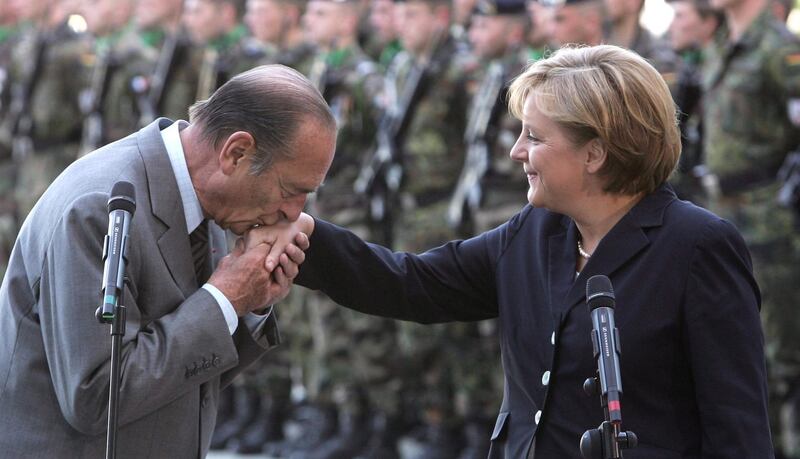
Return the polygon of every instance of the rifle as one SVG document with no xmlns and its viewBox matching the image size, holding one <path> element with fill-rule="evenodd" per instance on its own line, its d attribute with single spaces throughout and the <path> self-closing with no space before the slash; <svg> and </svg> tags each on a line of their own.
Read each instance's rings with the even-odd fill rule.
<svg viewBox="0 0 800 459">
<path fill-rule="evenodd" d="M 112 52 L 110 48 L 98 50 L 98 54 L 93 71 L 90 87 L 82 91 L 79 97 L 80 108 L 84 116 L 80 152 L 81 156 L 97 149 L 105 143 L 105 131 L 103 123 L 103 104 L 106 98 L 114 66 L 112 62 Z"/>
<path fill-rule="evenodd" d="M 779 205 L 793 210 L 795 218 L 795 224 L 800 229 L 800 151 L 795 151 L 788 154 L 777 174 L 778 178 L 783 184 L 778 193 L 777 200 Z"/>
<path fill-rule="evenodd" d="M 400 145 L 413 113 L 413 107 L 422 96 L 424 89 L 423 81 L 429 66 L 428 61 L 421 64 L 409 63 L 410 68 L 401 94 L 390 93 L 391 100 L 381 117 L 376 135 L 376 146 L 363 165 L 353 187 L 358 194 L 365 194 L 369 197 L 368 216 L 370 222 L 380 226 L 384 243 L 391 246 L 393 241 L 392 220 L 389 208 L 394 201 L 399 190 L 403 176 L 402 161 Z M 395 83 L 397 74 L 391 76 L 387 74 L 388 88 L 396 88 Z M 407 55 L 408 60 L 413 58 Z"/>
<path fill-rule="evenodd" d="M 160 51 L 154 71 L 150 78 L 143 75 L 136 76 L 131 81 L 131 88 L 136 96 L 136 100 L 140 115 L 139 122 L 140 127 L 144 127 L 157 118 L 162 102 L 165 85 L 172 77 L 181 61 L 187 47 L 177 32 L 168 35 Z"/>
<path fill-rule="evenodd" d="M 11 89 L 11 101 L 9 105 L 9 110 L 0 127 L 0 142 L 4 143 L 15 161 L 21 161 L 33 152 L 33 141 L 31 137 L 33 129 L 33 120 L 30 111 L 33 93 L 41 76 L 45 53 L 47 46 L 47 39 L 44 33 L 39 32 L 35 37 L 33 59 L 27 62 L 21 81 L 17 84 L 13 85 Z"/>
<path fill-rule="evenodd" d="M 490 66 L 481 86 L 473 99 L 466 128 L 464 137 L 467 148 L 467 152 L 464 164 L 449 205 L 447 214 L 448 222 L 454 229 L 463 228 L 470 215 L 480 207 L 482 195 L 481 181 L 489 169 L 490 158 L 491 154 L 487 134 L 492 124 L 496 123 L 501 103 L 498 103 L 504 87 L 505 73 L 502 64 L 494 61 Z"/>
<path fill-rule="evenodd" d="M 703 95 L 700 70 L 698 65 L 685 61 L 679 73 L 674 92 L 674 100 L 679 110 L 678 115 L 679 126 L 681 133 L 682 152 L 679 159 L 678 170 L 689 175 L 694 167 L 702 164 L 702 132 L 696 129 L 692 130 L 687 123 L 692 116 L 699 116 L 696 112 Z"/>
<path fill-rule="evenodd" d="M 342 100 L 337 97 L 337 92 L 343 82 L 341 72 L 337 72 L 336 69 L 330 66 L 327 61 L 327 55 L 324 53 L 319 53 L 312 63 L 309 73 L 308 78 L 311 83 L 320 93 L 329 105 L 336 121 L 337 126 L 342 126 L 346 121 L 343 116 Z"/>
</svg>

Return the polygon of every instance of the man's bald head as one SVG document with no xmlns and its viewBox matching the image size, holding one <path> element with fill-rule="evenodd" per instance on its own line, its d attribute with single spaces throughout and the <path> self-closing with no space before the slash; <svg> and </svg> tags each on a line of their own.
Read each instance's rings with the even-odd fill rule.
<svg viewBox="0 0 800 459">
<path fill-rule="evenodd" d="M 321 129 L 336 132 L 336 122 L 329 107 L 317 89 L 299 72 L 283 65 L 264 65 L 237 75 L 216 91 L 209 99 L 195 103 L 190 110 L 190 121 L 201 126 L 205 141 L 216 146 L 234 132 L 243 131 L 250 133 L 256 141 L 256 155 L 252 165 L 252 173 L 257 175 L 271 166 L 277 159 L 295 157 L 294 145 L 302 123 L 310 120 Z"/>
</svg>

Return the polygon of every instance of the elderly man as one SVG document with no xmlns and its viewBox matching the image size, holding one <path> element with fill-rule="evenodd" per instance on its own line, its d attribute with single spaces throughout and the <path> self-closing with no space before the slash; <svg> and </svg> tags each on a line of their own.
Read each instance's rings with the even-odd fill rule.
<svg viewBox="0 0 800 459">
<path fill-rule="evenodd" d="M 266 246 L 245 250 L 242 242 L 226 257 L 224 228 L 241 235 L 255 225 L 297 220 L 308 195 L 320 185 L 332 160 L 336 136 L 334 117 L 320 95 L 301 74 L 282 66 L 263 66 L 235 77 L 207 100 L 192 106 L 190 122 L 159 119 L 137 133 L 88 155 L 59 177 L 40 200 L 21 231 L 0 294 L 0 450 L 3 457 L 94 458 L 103 456 L 110 355 L 108 329 L 93 318 L 104 266 L 100 258 L 107 225 L 106 201 L 113 184 L 122 179 L 135 185 L 137 208 L 131 226 L 125 302 L 128 312 L 127 334 L 123 338 L 117 457 L 197 458 L 205 455 L 215 423 L 218 390 L 278 341 L 275 319 L 268 306 L 286 296 L 305 245 L 302 239 L 275 265 L 265 266 Z M 211 260 L 219 262 L 213 273 Z"/>
</svg>

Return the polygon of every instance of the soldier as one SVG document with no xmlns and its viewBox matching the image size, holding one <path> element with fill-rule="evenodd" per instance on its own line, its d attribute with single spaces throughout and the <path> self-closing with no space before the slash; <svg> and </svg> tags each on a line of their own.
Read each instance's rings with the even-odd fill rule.
<svg viewBox="0 0 800 459">
<path fill-rule="evenodd" d="M 78 92 L 87 85 L 83 61 L 90 55 L 87 42 L 66 24 L 69 13 L 59 6 L 57 0 L 26 0 L 13 3 L 20 20 L 31 24 L 24 30 L 12 57 L 11 71 L 12 91 L 9 110 L 4 119 L 0 134 L 2 141 L 11 146 L 13 156 L 18 165 L 18 172 L 14 195 L 21 222 L 53 179 L 77 157 L 81 128 L 81 118 L 78 102 Z"/>
<path fill-rule="evenodd" d="M 631 49 L 649 61 L 662 75 L 670 86 L 674 84 L 676 76 L 676 57 L 666 41 L 655 37 L 652 33 L 640 25 L 640 18 L 644 5 L 644 0 L 604 0 L 606 11 L 606 19 L 609 27 L 606 33 L 606 42 Z"/>
<path fill-rule="evenodd" d="M 542 0 L 543 5 L 551 9 L 552 21 L 550 36 L 555 45 L 561 46 L 571 44 L 597 45 L 603 43 L 603 23 L 604 19 L 603 6 L 601 0 Z"/>
<path fill-rule="evenodd" d="M 4 276 L 11 250 L 17 235 L 18 227 L 16 204 L 13 198 L 17 171 L 9 149 L 0 146 L 0 283 Z M 0 117 L 5 117 L 10 101 L 10 81 L 9 76 L 12 52 L 16 44 L 18 32 L 16 21 L 16 15 L 8 2 L 0 2 Z"/>
<path fill-rule="evenodd" d="M 4 114 L 7 109 L 10 101 L 9 86 L 9 70 L 13 48 L 16 43 L 19 30 L 16 12 L 8 1 L 0 2 L 0 114 Z"/>
<path fill-rule="evenodd" d="M 373 33 L 373 49 L 367 51 L 370 55 L 381 67 L 385 69 L 394 57 L 402 48 L 397 34 L 396 13 L 395 3 L 391 0 L 372 0 L 370 8 L 369 23 Z"/>
<path fill-rule="evenodd" d="M 281 454 L 288 452 L 294 445 L 293 438 L 284 438 L 284 424 L 295 421 L 289 417 L 293 414 L 292 402 L 304 401 L 306 392 L 304 378 L 309 372 L 308 352 L 311 340 L 311 331 L 304 313 L 305 293 L 294 289 L 284 301 L 286 305 L 278 313 L 285 324 L 283 344 L 272 357 L 270 365 L 251 368 L 238 382 L 234 390 L 239 401 L 230 418 L 221 423 L 215 434 L 215 446 L 221 447 L 227 443 L 227 448 L 244 455 L 263 451 Z M 245 39 L 244 47 L 253 56 L 260 56 L 257 63 L 278 62 L 306 72 L 309 67 L 313 48 L 307 44 L 300 26 L 301 2 L 294 0 L 248 0 L 244 20 L 253 36 Z M 300 417 L 308 415 L 312 411 L 299 409 Z M 256 404 L 249 398 L 255 394 L 261 397 Z"/>
<path fill-rule="evenodd" d="M 90 75 L 89 86 L 81 91 L 79 102 L 84 115 L 81 154 L 85 154 L 113 141 L 120 139 L 136 129 L 139 119 L 135 95 L 131 87 L 131 79 L 142 71 L 141 53 L 134 33 L 129 26 L 132 18 L 134 5 L 132 0 L 101 0 L 83 3 L 82 14 L 86 21 L 89 33 L 94 37 L 94 51 L 91 64 L 87 70 Z"/>
<path fill-rule="evenodd" d="M 307 42 L 302 29 L 301 20 L 305 2 L 301 0 L 248 0 L 245 20 L 254 38 L 264 44 L 276 48 L 278 53 L 277 62 L 296 69 L 302 73 L 307 74 L 310 67 L 314 52 L 313 46 Z"/>
<path fill-rule="evenodd" d="M 790 150 L 797 148 L 800 135 L 800 43 L 783 25 L 772 17 L 766 0 L 711 0 L 711 6 L 724 11 L 726 20 L 708 51 L 703 82 L 704 150 L 708 174 L 701 179 L 709 194 L 709 206 L 719 215 L 735 224 L 747 242 L 752 256 L 754 272 L 762 291 L 762 310 L 770 378 L 771 411 L 776 443 L 788 458 L 800 457 L 800 321 L 797 311 L 800 298 L 794 285 L 800 277 L 800 236 L 792 224 L 791 210 L 778 207 L 775 195 L 780 186 L 776 178 L 776 172 Z"/>
<path fill-rule="evenodd" d="M 256 366 L 247 370 L 226 393 L 236 401 L 221 417 L 212 442 L 213 448 L 227 448 L 241 454 L 261 453 L 266 444 L 282 441 L 283 437 L 283 426 L 291 407 L 292 368 L 302 368 L 303 360 L 294 351 L 302 336 L 308 336 L 306 322 L 299 318 L 299 312 L 294 299 L 297 295 L 292 291 L 280 313 L 280 319 L 286 326 L 283 331 L 285 338 L 282 345 L 273 354 L 269 365 Z M 286 40 L 292 38 L 286 35 L 292 22 L 296 22 L 288 3 L 280 0 L 248 0 L 244 20 L 253 36 L 244 38 L 243 46 L 252 55 L 260 56 L 259 63 L 278 62 L 280 52 Z"/>
<path fill-rule="evenodd" d="M 252 39 L 264 47 L 265 58 L 273 59 L 277 62 L 281 60 L 281 54 L 294 47 L 304 42 L 302 31 L 297 25 L 300 20 L 300 12 L 297 3 L 286 0 L 248 0 L 246 6 L 245 21 L 252 35 Z"/>
<path fill-rule="evenodd" d="M 270 56 L 266 55 L 263 47 L 250 47 L 245 40 L 247 31 L 240 21 L 243 14 L 243 2 L 239 0 L 187 0 L 185 4 L 184 16 L 183 20 L 192 41 L 201 48 L 202 57 L 196 99 L 202 101 L 233 76 L 260 64 L 272 60 Z"/>
<path fill-rule="evenodd" d="M 131 78 L 131 86 L 136 95 L 140 126 L 147 125 L 160 115 L 173 119 L 185 119 L 188 115 L 187 108 L 194 102 L 197 89 L 197 66 L 190 51 L 190 45 L 180 25 L 182 6 L 182 0 L 138 0 L 136 4 L 135 19 L 142 59 L 145 64 L 140 74 Z"/>
<path fill-rule="evenodd" d="M 450 32 L 451 36 L 455 39 L 462 51 L 465 51 L 469 44 L 468 31 L 470 27 L 472 16 L 477 0 L 452 0 L 452 14 Z"/>
<path fill-rule="evenodd" d="M 293 292 L 288 301 L 292 305 L 281 311 L 292 315 L 283 356 L 293 358 L 247 374 L 254 381 L 260 381 L 262 411 L 252 429 L 247 429 L 232 441 L 237 452 L 255 452 L 263 445 L 270 454 L 286 456 L 296 451 L 321 457 L 331 454 L 351 455 L 368 437 L 359 431 L 361 444 L 354 443 L 353 429 L 358 426 L 342 423 L 343 429 L 339 436 L 329 439 L 336 432 L 332 415 L 333 391 L 339 389 L 349 390 L 356 385 L 352 376 L 365 373 L 343 368 L 343 357 L 350 352 L 349 323 L 345 323 L 354 313 L 340 310 L 326 298 L 307 292 Z M 341 224 L 363 225 L 363 218 L 357 218 L 352 182 L 360 164 L 360 156 L 368 147 L 374 127 L 372 104 L 380 85 L 375 66 L 360 49 L 356 40 L 359 13 L 354 2 L 311 1 L 303 20 L 309 41 L 317 49 L 313 79 L 335 113 L 339 126 L 337 162 L 315 200 L 318 212 Z M 314 437 L 304 436 L 297 441 L 290 438 L 280 443 L 280 425 L 286 421 L 278 416 L 289 411 L 287 392 L 282 390 L 290 386 L 289 376 L 293 368 L 303 373 L 311 400 L 322 405 L 318 407 L 305 406 L 294 411 L 298 417 L 315 413 L 316 431 Z M 289 26 L 294 21 L 278 22 L 286 18 L 273 13 L 296 4 L 285 2 L 251 0 L 248 4 L 248 25 L 263 39 L 279 43 L 282 26 Z M 341 408 L 342 416 L 354 420 L 365 413 L 356 413 L 343 403 Z M 266 418 L 273 425 L 261 425 Z M 305 324 L 311 323 L 312 329 L 308 330 Z M 303 361 L 310 361 L 311 365 L 304 366 Z"/>
<path fill-rule="evenodd" d="M 538 0 L 527 0 L 526 5 L 530 22 L 527 33 L 527 42 L 528 46 L 523 50 L 525 53 L 524 58 L 530 60 L 538 60 L 544 57 L 547 50 L 550 46 L 550 30 L 553 19 L 552 15 L 553 9 L 549 8 Z"/>
<path fill-rule="evenodd" d="M 670 2 L 675 14 L 669 30 L 669 35 L 673 49 L 680 57 L 679 71 L 673 94 L 676 104 L 679 108 L 679 119 L 681 130 L 682 152 L 676 172 L 670 180 L 681 198 L 702 202 L 703 192 L 693 170 L 703 162 L 702 147 L 702 110 L 701 106 L 702 92 L 702 67 L 704 59 L 703 49 L 712 42 L 714 34 L 723 20 L 722 13 L 712 9 L 707 0 L 678 0 Z"/>
<path fill-rule="evenodd" d="M 789 16 L 793 8 L 794 4 L 793 0 L 771 0 L 769 3 L 769 7 L 774 17 L 780 22 L 786 24 Z"/>
<path fill-rule="evenodd" d="M 320 189 L 313 204 L 318 214 L 325 216 L 338 224 L 356 228 L 366 235 L 365 214 L 352 185 L 372 143 L 377 115 L 375 103 L 381 90 L 382 78 L 375 63 L 365 54 L 358 44 L 360 9 L 357 1 L 311 0 L 307 5 L 303 23 L 307 39 L 318 51 L 308 74 L 330 105 L 338 123 L 337 155 L 325 183 Z M 307 441 L 304 447 L 309 458 L 353 457 L 367 446 L 369 439 L 368 404 L 383 403 L 388 391 L 384 388 L 387 378 L 383 357 L 393 349 L 393 325 L 391 321 L 369 317 L 341 309 L 325 297 L 313 292 L 305 296 L 305 309 L 312 327 L 311 357 L 313 370 L 309 375 L 309 392 L 314 402 L 324 408 L 331 404 L 335 405 L 338 416 L 338 433 L 316 446 Z M 363 392 L 364 387 L 370 387 L 370 396 Z"/>
<path fill-rule="evenodd" d="M 471 96 L 464 139 L 466 146 L 466 160 L 448 208 L 448 221 L 461 234 L 470 235 L 485 231 L 505 222 L 525 205 L 523 196 L 526 183 L 513 168 L 508 156 L 522 125 L 509 114 L 505 102 L 506 84 L 524 68 L 522 51 L 527 23 L 525 4 L 522 0 L 479 0 L 473 13 L 469 34 L 471 47 L 483 70 L 476 90 Z M 451 328 L 448 339 L 462 349 L 462 358 L 452 362 L 456 378 L 459 383 L 456 388 L 457 413 L 465 419 L 464 436 L 466 444 L 460 455 L 460 459 L 484 457 L 489 447 L 489 434 L 502 390 L 502 371 L 498 363 L 499 345 L 495 321 L 476 324 L 460 324 Z M 483 362 L 477 368 L 473 362 Z"/>
<path fill-rule="evenodd" d="M 464 154 L 463 135 L 465 124 L 466 102 L 462 61 L 456 54 L 455 40 L 450 36 L 450 3 L 443 0 L 413 0 L 402 3 L 399 36 L 404 50 L 397 54 L 388 68 L 386 90 L 387 110 L 378 132 L 380 142 L 374 158 L 384 157 L 383 161 L 371 161 L 360 180 L 370 197 L 370 217 L 374 224 L 372 238 L 389 243 L 402 250 L 420 250 L 437 245 L 457 235 L 447 224 L 447 207 L 463 163 Z M 401 441 L 401 449 L 408 450 L 403 454 L 419 454 L 423 457 L 451 456 L 457 453 L 459 445 L 454 436 L 459 426 L 454 416 L 454 394 L 452 365 L 454 341 L 448 339 L 449 330 L 460 325 L 425 327 L 415 324 L 399 323 L 399 352 L 409 368 L 399 383 L 405 400 L 404 414 L 408 415 L 407 421 L 422 424 Z M 367 180 L 371 176 L 377 176 L 377 180 Z"/>
<path fill-rule="evenodd" d="M 522 70 L 526 62 L 520 59 L 525 36 L 525 4 L 515 0 L 480 0 L 475 10 L 469 34 L 473 52 L 480 60 L 484 71 L 477 90 L 473 95 L 468 115 L 465 139 L 468 148 L 467 159 L 449 209 L 450 223 L 466 234 L 478 234 L 505 222 L 525 205 L 525 200 L 521 198 L 527 185 L 508 159 L 508 154 L 522 125 L 509 114 L 504 102 L 505 89 L 508 82 Z"/>
</svg>

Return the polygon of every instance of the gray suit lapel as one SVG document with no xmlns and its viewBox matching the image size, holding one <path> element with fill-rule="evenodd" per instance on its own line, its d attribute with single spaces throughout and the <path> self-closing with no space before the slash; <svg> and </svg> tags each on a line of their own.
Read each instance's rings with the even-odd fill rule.
<svg viewBox="0 0 800 459">
<path fill-rule="evenodd" d="M 174 281 L 183 293 L 187 297 L 197 290 L 197 286 L 183 207 L 174 173 L 159 131 L 173 122 L 165 118 L 161 118 L 140 130 L 137 136 L 139 150 L 144 162 L 152 211 L 154 216 L 163 223 L 163 232 L 158 236 L 157 245 Z"/>
</svg>

